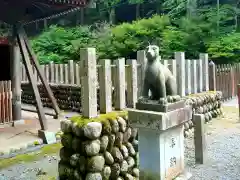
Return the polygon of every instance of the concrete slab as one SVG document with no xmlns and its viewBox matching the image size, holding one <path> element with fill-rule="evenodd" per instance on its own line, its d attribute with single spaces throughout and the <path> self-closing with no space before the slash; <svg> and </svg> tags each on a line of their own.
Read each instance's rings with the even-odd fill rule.
<svg viewBox="0 0 240 180">
<path fill-rule="evenodd" d="M 39 123 L 37 114 L 35 113 L 23 111 L 22 112 L 23 123 L 16 124 L 15 127 L 12 127 L 11 124 L 0 126 L 0 152 L 8 152 L 14 149 L 25 148 L 29 144 L 33 144 L 39 142 L 41 142 L 41 140 L 38 136 L 38 130 L 40 129 L 40 125 Z M 55 119 L 54 120 L 52 116 L 46 116 L 47 118 L 48 130 L 52 132 L 57 133 L 60 129 L 60 119 Z"/>
</svg>

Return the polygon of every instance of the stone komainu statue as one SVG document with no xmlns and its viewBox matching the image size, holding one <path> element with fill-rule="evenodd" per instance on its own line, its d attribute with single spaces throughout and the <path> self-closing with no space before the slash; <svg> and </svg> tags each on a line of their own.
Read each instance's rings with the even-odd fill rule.
<svg viewBox="0 0 240 180">
<path fill-rule="evenodd" d="M 177 95 L 177 86 L 175 77 L 173 75 L 169 69 L 160 62 L 161 60 L 159 54 L 159 47 L 155 45 L 148 45 L 146 49 L 146 55 L 147 61 L 145 71 L 142 95 L 142 98 L 148 98 L 149 89 L 151 91 L 152 97 L 151 95 L 151 100 L 158 100 L 161 98 L 166 98 L 166 96 L 173 96 Z"/>
</svg>

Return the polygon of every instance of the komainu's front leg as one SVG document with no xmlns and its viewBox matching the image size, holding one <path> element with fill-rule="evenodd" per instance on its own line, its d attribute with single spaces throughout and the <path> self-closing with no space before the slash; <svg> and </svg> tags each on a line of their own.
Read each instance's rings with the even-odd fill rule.
<svg viewBox="0 0 240 180">
<path fill-rule="evenodd" d="M 149 95 L 148 97 L 149 88 L 150 90 L 149 84 L 146 79 L 144 79 L 143 88 L 141 93 L 141 97 L 137 100 L 140 102 L 147 102 L 145 101 L 149 100 Z"/>
<path fill-rule="evenodd" d="M 166 98 L 167 95 L 166 90 L 165 77 L 163 73 L 160 73 L 158 81 L 160 82 L 158 82 L 159 86 L 159 90 L 158 88 L 159 92 L 160 98 Z"/>
</svg>

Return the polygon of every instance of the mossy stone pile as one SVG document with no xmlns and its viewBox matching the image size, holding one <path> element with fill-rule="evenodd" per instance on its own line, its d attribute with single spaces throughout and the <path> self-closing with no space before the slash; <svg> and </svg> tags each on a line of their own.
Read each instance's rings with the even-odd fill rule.
<svg viewBox="0 0 240 180">
<path fill-rule="evenodd" d="M 186 103 L 192 105 L 193 110 L 193 114 L 203 114 L 205 119 L 205 122 L 208 122 L 222 114 L 222 109 L 221 111 L 222 103 L 221 101 L 222 97 L 222 92 L 220 91 L 207 91 L 209 92 L 205 92 L 196 94 L 192 94 L 186 97 L 185 96 Z M 191 133 L 192 133 L 194 129 L 194 124 L 195 124 L 193 120 L 192 120 L 190 121 L 189 121 L 184 124 L 185 130 L 185 136 L 188 136 L 190 132 Z"/>
<path fill-rule="evenodd" d="M 60 109 L 65 110 L 73 111 L 77 112 L 81 112 L 81 88 L 79 85 L 67 84 L 55 84 L 49 83 L 50 87 L 56 99 Z M 34 105 L 36 105 L 36 100 L 35 100 L 31 85 L 27 82 L 23 82 L 21 85 L 22 91 L 22 103 Z M 53 108 L 50 100 L 42 84 L 38 84 L 38 87 L 43 105 L 44 107 Z M 99 110 L 100 96 L 100 92 L 98 88 L 97 92 L 98 100 L 98 108 Z M 111 97 L 114 97 L 114 88 L 113 91 L 113 96 Z M 126 97 L 127 99 L 127 95 L 126 93 Z"/>
<path fill-rule="evenodd" d="M 91 119 L 87 119 L 80 116 L 70 118 L 72 119 L 61 121 L 61 129 L 63 133 L 61 141 L 63 147 L 60 151 L 59 174 L 60 179 L 69 179 L 80 180 L 84 179 L 89 180 L 130 180 L 134 180 L 139 179 L 139 174 L 138 163 L 139 165 L 138 145 L 137 130 L 129 127 L 127 116 L 125 112 L 111 112 L 111 113 L 100 115 L 96 118 Z"/>
</svg>

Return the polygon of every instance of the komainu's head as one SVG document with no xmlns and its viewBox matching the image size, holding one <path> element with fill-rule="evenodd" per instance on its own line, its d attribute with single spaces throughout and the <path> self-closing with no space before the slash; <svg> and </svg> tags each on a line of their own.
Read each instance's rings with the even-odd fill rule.
<svg viewBox="0 0 240 180">
<path fill-rule="evenodd" d="M 155 45 L 149 45 L 148 47 L 147 45 L 145 52 L 146 50 L 146 56 L 148 61 L 151 62 L 152 62 L 158 59 L 159 55 L 159 47 Z"/>
</svg>

